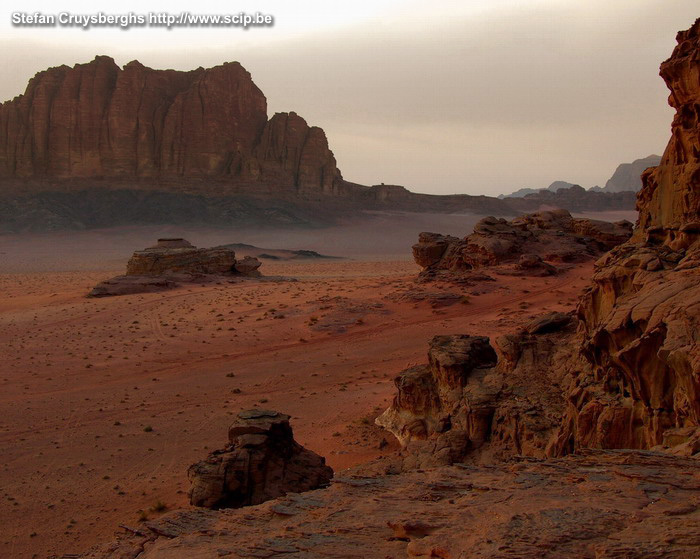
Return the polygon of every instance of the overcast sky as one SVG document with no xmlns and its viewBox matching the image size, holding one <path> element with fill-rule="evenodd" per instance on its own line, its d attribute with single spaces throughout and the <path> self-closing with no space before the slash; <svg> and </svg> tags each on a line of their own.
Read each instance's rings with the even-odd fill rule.
<svg viewBox="0 0 700 559">
<path fill-rule="evenodd" d="M 619 163 L 662 152 L 668 139 L 672 112 L 667 103 L 668 91 L 658 75 L 658 65 L 671 54 L 677 30 L 688 28 L 700 14 L 698 0 L 378 0 L 349 2 L 306 0 L 123 2 L 5 2 L 0 20 L 0 100 L 10 99 L 24 91 L 29 77 L 50 66 L 88 62 L 97 54 L 111 55 L 121 66 L 134 58 L 151 67 L 187 70 L 237 60 L 248 69 L 268 100 L 268 113 L 293 110 L 325 131 L 345 178 L 363 184 L 401 184 L 414 191 L 436 193 L 500 194 L 524 187 L 544 187 L 556 179 L 588 186 L 603 185 Z M 127 30 L 12 27 L 12 12 L 92 14 L 101 11 L 111 14 L 161 12 L 177 13 L 183 10 L 195 13 L 266 13 L 276 18 L 272 27 L 247 29 L 133 28 Z"/>
</svg>

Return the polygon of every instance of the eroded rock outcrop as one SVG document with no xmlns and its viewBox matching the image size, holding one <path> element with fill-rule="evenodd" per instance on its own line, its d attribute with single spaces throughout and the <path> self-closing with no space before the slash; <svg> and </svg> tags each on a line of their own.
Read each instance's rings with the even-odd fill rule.
<svg viewBox="0 0 700 559">
<path fill-rule="evenodd" d="M 700 451 L 700 111 L 700 19 L 689 30 L 678 34 L 678 45 L 670 59 L 661 65 L 661 74 L 671 90 L 670 102 L 677 112 L 672 125 L 672 136 L 659 167 L 645 170 L 638 198 L 639 222 L 630 240 L 612 249 L 596 263 L 592 283 L 581 298 L 577 309 L 578 327 L 575 333 L 567 315 L 545 317 L 527 326 L 523 332 L 498 339 L 499 363 L 483 378 L 501 378 L 500 390 L 487 403 L 493 414 L 488 431 L 492 448 L 510 439 L 509 447 L 522 454 L 556 456 L 589 448 L 658 449 L 691 456 Z M 457 270 L 496 263 L 509 257 L 534 237 L 507 222 L 492 219 L 475 226 L 475 233 L 461 241 L 423 236 L 415 252 L 427 270 Z M 468 417 L 482 405 L 465 391 L 454 406 L 435 405 L 436 381 L 429 383 L 432 421 L 422 421 L 426 427 L 421 431 L 408 422 L 402 429 L 431 442 L 438 455 L 458 456 L 466 450 L 475 453 L 468 421 L 454 421 L 453 417 Z M 612 229 L 600 230 L 596 224 L 569 219 L 559 213 L 575 235 L 588 236 L 603 246 L 619 239 Z M 398 383 L 399 394 L 388 414 L 410 416 L 418 398 L 399 397 L 415 376 Z M 543 383 L 535 392 L 518 382 L 526 370 L 533 385 Z M 405 441 L 411 442 L 396 425 L 387 425 Z M 557 329 L 562 329 L 556 344 L 547 341 Z M 523 400 L 533 406 L 528 412 L 522 408 Z M 453 425 L 449 431 L 432 425 Z M 500 428 L 510 423 L 516 427 L 505 431 Z M 539 421 L 535 429 L 527 424 Z"/>
<path fill-rule="evenodd" d="M 509 221 L 502 218 L 488 217 L 481 219 L 474 227 L 474 232 L 462 239 L 433 233 L 421 233 L 417 244 L 413 246 L 414 259 L 423 269 L 421 277 L 426 278 L 458 276 L 478 269 L 505 264 L 513 264 L 516 271 L 525 275 L 548 275 L 556 273 L 556 267 L 550 263 L 575 262 L 595 257 L 628 239 L 632 231 L 632 224 L 626 221 L 614 223 L 594 220 L 573 218 L 567 210 L 553 210 L 524 215 Z"/>
<path fill-rule="evenodd" d="M 136 276 L 160 276 L 170 273 L 203 274 L 230 274 L 235 270 L 236 262 L 235 252 L 227 248 L 220 248 L 198 249 L 182 239 L 159 239 L 156 245 L 134 253 L 127 264 L 127 275 Z"/>
<path fill-rule="evenodd" d="M 199 68 L 192 71 L 154 70 L 134 61 L 121 68 L 110 57 L 98 56 L 91 63 L 55 67 L 39 73 L 30 81 L 24 94 L 0 105 L 0 177 L 7 179 L 74 179 L 78 178 L 131 179 L 218 178 L 232 183 L 273 185 L 279 189 L 328 192 L 340 176 L 323 130 L 308 125 L 305 120 L 294 113 L 278 113 L 268 121 L 266 98 L 239 62 L 226 63 L 209 69 Z"/>
<path fill-rule="evenodd" d="M 248 410 L 238 414 L 228 433 L 229 444 L 223 449 L 212 452 L 206 459 L 191 466 L 187 472 L 191 482 L 190 501 L 193 505 L 208 508 L 233 508 L 258 504 L 291 493 L 298 493 L 328 485 L 333 475 L 333 470 L 325 464 L 325 459 L 295 442 L 288 415 L 268 410 Z"/>
<path fill-rule="evenodd" d="M 573 369 L 568 409 L 558 436 L 552 442 L 549 452 L 556 455 L 586 447 L 607 448 L 669 448 L 677 452 L 694 453 L 699 449 L 687 444 L 700 433 L 700 109 L 700 23 L 699 19 L 691 28 L 678 34 L 678 43 L 671 57 L 661 65 L 661 75 L 671 91 L 669 102 L 677 111 L 672 124 L 672 136 L 659 166 L 645 171 L 638 198 L 639 222 L 632 239 L 614 250 L 598 262 L 592 285 L 579 304 L 582 349 L 579 362 Z"/>
<path fill-rule="evenodd" d="M 464 335 L 436 336 L 430 343 L 427 365 L 412 367 L 402 372 L 395 380 L 397 392 L 392 404 L 377 420 L 377 424 L 392 432 L 404 447 L 402 469 L 450 464 L 459 461 L 490 461 L 516 455 L 543 456 L 550 438 L 558 427 L 565 409 L 563 386 L 567 376 L 558 364 L 572 356 L 573 349 L 564 343 L 573 333 L 572 316 L 562 313 L 551 313 L 537 318 L 516 333 L 497 338 L 494 348 L 486 337 Z"/>
<path fill-rule="evenodd" d="M 167 238 L 159 239 L 156 245 L 134 253 L 127 264 L 126 275 L 115 277 L 100 283 L 89 293 L 90 297 L 99 297 L 158 291 L 177 287 L 182 283 L 196 281 L 200 282 L 225 277 L 257 278 L 261 276 L 258 270 L 262 263 L 256 258 L 247 256 L 237 261 L 235 251 L 225 247 L 218 247 L 203 249 L 196 248 L 183 238 Z"/>
</svg>

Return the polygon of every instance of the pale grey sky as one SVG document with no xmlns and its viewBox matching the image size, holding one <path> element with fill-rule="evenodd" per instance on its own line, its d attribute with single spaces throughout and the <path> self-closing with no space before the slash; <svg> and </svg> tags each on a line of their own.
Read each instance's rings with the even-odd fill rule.
<svg viewBox="0 0 700 559">
<path fill-rule="evenodd" d="M 497 194 L 525 187 L 544 187 L 556 179 L 576 182 L 588 187 L 606 182 L 618 163 L 662 152 L 668 140 L 672 113 L 666 102 L 668 91 L 658 75 L 658 64 L 671 54 L 677 30 L 688 28 L 700 14 L 697 0 L 381 0 L 347 2 L 288 0 L 169 2 L 126 1 L 120 2 L 84 1 L 6 3 L 0 22 L 0 100 L 22 94 L 29 78 L 49 66 L 87 62 L 97 54 L 111 55 L 121 65 L 135 58 L 154 68 L 192 69 L 238 59 L 268 98 L 268 113 L 293 110 L 325 131 L 345 178 L 362 184 L 395 183 L 420 192 L 442 193 Z M 110 29 L 20 28 L 9 25 L 12 11 L 79 14 L 166 11 L 174 14 L 182 10 L 198 13 L 263 12 L 275 16 L 273 27 L 252 29 Z"/>
</svg>

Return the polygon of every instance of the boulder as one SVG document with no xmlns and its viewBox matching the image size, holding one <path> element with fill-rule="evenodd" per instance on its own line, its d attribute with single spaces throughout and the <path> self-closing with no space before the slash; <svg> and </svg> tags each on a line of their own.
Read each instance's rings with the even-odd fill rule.
<svg viewBox="0 0 700 559">
<path fill-rule="evenodd" d="M 245 276 L 252 277 L 258 277 L 261 275 L 258 269 L 262 263 L 256 258 L 247 256 L 242 259 L 236 261 L 233 267 L 234 271 L 238 274 Z"/>
<path fill-rule="evenodd" d="M 518 260 L 517 269 L 528 273 L 528 275 L 540 275 L 545 276 L 550 275 L 554 275 L 558 272 L 556 267 L 544 261 L 540 255 L 534 254 L 522 254 Z"/>
<path fill-rule="evenodd" d="M 541 316 L 534 319 L 525 326 L 526 331 L 530 334 L 540 334 L 554 332 L 560 330 L 571 322 L 572 318 L 569 314 L 558 312 L 553 312 Z"/>
<path fill-rule="evenodd" d="M 268 410 L 254 409 L 240 412 L 228 432 L 229 444 L 224 448 L 213 452 L 204 460 L 190 466 L 188 476 L 192 484 L 189 495 L 192 505 L 209 508 L 234 508 L 261 503 L 291 493 L 298 493 L 328 485 L 334 473 L 322 457 L 295 442 L 288 415 Z"/>
<path fill-rule="evenodd" d="M 412 249 L 414 258 L 417 264 L 423 268 L 427 268 L 439 262 L 443 256 L 449 244 L 458 240 L 457 238 L 434 233 L 424 232 L 419 234 L 419 240 L 417 244 L 413 245 Z"/>
</svg>

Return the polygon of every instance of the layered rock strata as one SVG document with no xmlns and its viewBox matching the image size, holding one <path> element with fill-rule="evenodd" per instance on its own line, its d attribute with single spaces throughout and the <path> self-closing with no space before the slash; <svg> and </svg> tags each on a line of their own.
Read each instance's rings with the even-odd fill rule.
<svg viewBox="0 0 700 559">
<path fill-rule="evenodd" d="M 573 369 L 568 409 L 558 436 L 551 444 L 550 453 L 556 455 L 586 447 L 669 448 L 676 452 L 693 454 L 700 450 L 700 84 L 700 23 L 699 19 L 688 31 L 679 32 L 673 55 L 662 64 L 660 73 L 671 92 L 669 102 L 676 111 L 672 125 L 672 135 L 659 166 L 645 171 L 638 197 L 639 222 L 632 239 L 599 260 L 591 286 L 578 305 L 582 349 L 579 362 Z"/>
<path fill-rule="evenodd" d="M 220 178 L 235 183 L 261 183 L 294 190 L 330 192 L 340 176 L 323 130 L 309 125 L 295 113 L 278 113 L 268 121 L 266 99 L 247 71 L 236 61 L 207 69 L 199 68 L 192 71 L 154 70 L 134 61 L 121 68 L 108 56 L 98 56 L 91 63 L 55 67 L 39 73 L 31 79 L 24 94 L 0 105 L 0 177 L 7 179 L 143 178 L 147 179 Z"/>
<path fill-rule="evenodd" d="M 127 264 L 126 275 L 115 277 L 100 283 L 90 293 L 90 297 L 99 297 L 156 291 L 175 288 L 183 282 L 204 281 L 222 276 L 232 277 L 259 278 L 261 274 L 258 269 L 262 263 L 256 258 L 248 256 L 237 260 L 235 251 L 227 247 L 197 248 L 182 238 L 171 239 L 159 239 L 156 245 L 134 253 Z"/>
<path fill-rule="evenodd" d="M 288 415 L 268 410 L 250 410 L 239 413 L 228 432 L 229 443 L 225 448 L 211 453 L 206 459 L 191 466 L 187 472 L 192 485 L 189 496 L 192 505 L 209 508 L 233 508 L 258 504 L 291 493 L 299 493 L 327 485 L 333 476 L 333 470 L 325 464 L 325 459 L 295 442 Z"/>
<path fill-rule="evenodd" d="M 463 459 L 488 440 L 492 451 L 540 456 L 558 456 L 591 448 L 621 448 L 662 450 L 691 456 L 700 452 L 700 110 L 700 19 L 688 30 L 678 34 L 678 44 L 671 57 L 661 65 L 661 74 L 672 92 L 669 101 L 676 110 L 670 142 L 658 167 L 645 170 L 638 198 L 639 220 L 632 237 L 596 262 L 592 283 L 578 303 L 576 331 L 565 316 L 549 318 L 496 341 L 499 358 L 497 366 L 472 375 L 482 364 L 465 363 L 459 390 L 430 366 L 419 375 L 408 371 L 397 381 L 398 393 L 393 404 L 380 421 L 409 446 L 413 438 L 427 440 L 444 461 Z M 486 238 L 481 225 L 465 240 L 423 238 L 413 252 L 428 269 L 462 269 L 469 266 L 483 266 L 509 256 L 522 245 L 512 225 L 489 219 Z M 592 237 L 600 232 L 589 223 L 571 222 L 578 232 Z M 432 396 L 451 389 L 457 397 L 445 402 Z M 475 436 L 473 428 L 479 415 L 490 417 Z M 597 241 L 615 242 L 615 236 L 606 231 Z M 431 406 L 425 405 L 414 393 L 426 394 Z M 532 386 L 518 384 L 525 372 Z"/>
</svg>

